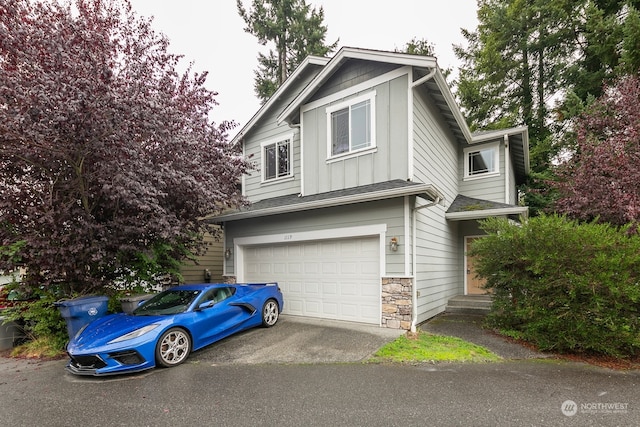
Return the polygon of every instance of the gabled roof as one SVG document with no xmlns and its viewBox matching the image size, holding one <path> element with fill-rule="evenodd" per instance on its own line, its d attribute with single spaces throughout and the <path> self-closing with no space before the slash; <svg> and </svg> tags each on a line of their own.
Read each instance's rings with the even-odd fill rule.
<svg viewBox="0 0 640 427">
<path fill-rule="evenodd" d="M 285 121 L 290 122 L 298 113 L 300 107 L 312 97 L 333 74 L 337 72 L 344 63 L 350 60 L 363 60 L 416 67 L 414 86 L 423 85 L 433 99 L 457 139 L 462 143 L 470 143 L 472 139 L 471 133 L 450 89 L 437 63 L 437 59 L 429 56 L 347 47 L 343 47 L 331 58 L 312 56 L 305 59 L 294 72 L 238 133 L 233 139 L 232 144 L 236 142 L 249 132 L 260 119 L 293 84 L 301 75 L 315 68 L 316 76 L 277 117 L 278 125 Z"/>
<path fill-rule="evenodd" d="M 516 220 L 521 216 L 527 217 L 528 213 L 528 207 L 507 204 L 469 197 L 462 195 L 458 195 L 445 214 L 445 218 L 452 221 L 469 220 L 474 220 L 497 216 L 507 216 Z"/>
<path fill-rule="evenodd" d="M 394 180 L 385 182 L 305 196 L 289 195 L 267 199 L 253 203 L 246 208 L 209 218 L 208 221 L 217 223 L 221 222 L 281 214 L 367 202 L 414 195 L 430 201 L 440 200 L 444 198 L 433 185 L 400 180 Z"/>
<path fill-rule="evenodd" d="M 343 47 L 335 54 L 325 66 L 303 91 L 284 109 L 277 119 L 278 124 L 286 121 L 290 122 L 297 114 L 300 107 L 306 103 L 321 86 L 349 60 L 362 60 L 408 66 L 422 70 L 422 74 L 416 73 L 416 79 L 411 83 L 415 86 L 424 84 L 451 128 L 456 138 L 463 142 L 469 143 L 471 139 L 471 133 L 450 89 L 437 63 L 436 58 L 429 56 L 347 47 Z"/>
<path fill-rule="evenodd" d="M 281 94 L 285 93 L 298 79 L 302 75 L 306 72 L 314 68 L 318 68 L 317 72 L 329 62 L 329 58 L 314 56 L 308 56 L 285 81 L 268 100 L 241 129 L 232 140 L 231 143 L 233 145 L 247 133 L 280 98 Z"/>
<path fill-rule="evenodd" d="M 527 126 L 472 134 L 460 109 L 437 63 L 437 58 L 428 56 L 348 47 L 343 47 L 331 58 L 312 56 L 306 58 L 231 141 L 235 143 L 246 135 L 274 105 L 287 93 L 298 79 L 308 73 L 316 73 L 314 77 L 281 112 L 276 112 L 278 125 L 284 122 L 292 123 L 302 106 L 347 62 L 351 60 L 362 60 L 414 67 L 412 87 L 421 86 L 425 88 L 447 123 L 449 128 L 459 143 L 464 145 L 478 143 L 507 136 L 511 145 L 517 182 L 523 182 L 529 171 L 529 152 Z"/>
</svg>

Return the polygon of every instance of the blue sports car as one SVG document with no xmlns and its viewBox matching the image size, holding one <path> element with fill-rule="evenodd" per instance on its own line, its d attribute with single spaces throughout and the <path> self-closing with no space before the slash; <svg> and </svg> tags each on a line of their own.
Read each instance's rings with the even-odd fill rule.
<svg viewBox="0 0 640 427">
<path fill-rule="evenodd" d="M 121 313 L 109 315 L 95 320 L 80 330 L 69 342 L 67 351 L 71 359 L 67 365 L 67 370 L 74 374 L 99 376 L 135 372 L 152 368 L 156 366 L 171 367 L 182 363 L 190 353 L 240 331 L 259 326 L 270 327 L 276 324 L 284 303 L 282 294 L 277 284 L 214 284 L 184 285 L 171 288 L 154 296 L 140 305 L 131 314 Z"/>
</svg>

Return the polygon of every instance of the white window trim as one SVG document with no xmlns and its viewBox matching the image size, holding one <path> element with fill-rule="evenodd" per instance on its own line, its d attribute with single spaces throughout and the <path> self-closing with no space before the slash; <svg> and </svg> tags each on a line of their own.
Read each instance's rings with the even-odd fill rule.
<svg viewBox="0 0 640 427">
<path fill-rule="evenodd" d="M 463 159 L 464 165 L 464 180 L 470 180 L 483 179 L 483 178 L 499 176 L 500 174 L 500 150 L 499 143 L 492 143 L 479 146 L 474 146 L 468 147 L 464 149 Z M 469 164 L 468 157 L 470 153 L 475 152 L 487 149 L 494 149 L 494 161 L 495 169 L 493 172 L 489 172 L 475 175 L 469 175 Z"/>
<path fill-rule="evenodd" d="M 293 158 L 293 143 L 294 133 L 289 133 L 291 134 L 286 134 L 279 137 L 264 141 L 260 145 L 261 167 L 261 182 L 265 184 L 284 181 L 285 180 L 291 180 L 294 176 L 293 169 L 294 171 Z M 279 177 L 269 179 L 265 178 L 266 164 L 265 147 L 271 145 L 281 142 L 285 141 L 289 139 L 290 149 L 290 169 L 289 174 Z"/>
<path fill-rule="evenodd" d="M 368 153 L 376 150 L 376 122 L 375 118 L 376 114 L 376 107 L 375 100 L 377 91 L 373 90 L 365 94 L 352 98 L 350 98 L 337 104 L 329 106 L 325 109 L 327 129 L 327 160 L 332 161 L 336 159 L 342 159 Z M 363 148 L 334 155 L 332 153 L 332 143 L 331 139 L 332 135 L 332 125 L 331 114 L 336 111 L 346 108 L 350 108 L 351 106 L 367 100 L 370 100 L 371 122 L 371 144 L 368 146 Z"/>
</svg>

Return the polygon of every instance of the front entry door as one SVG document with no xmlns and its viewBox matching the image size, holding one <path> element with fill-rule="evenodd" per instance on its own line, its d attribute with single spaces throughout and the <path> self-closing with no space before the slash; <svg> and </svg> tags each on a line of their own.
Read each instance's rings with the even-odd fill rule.
<svg viewBox="0 0 640 427">
<path fill-rule="evenodd" d="M 466 237 L 465 250 L 465 264 L 466 269 L 465 286 L 465 294 L 470 295 L 480 295 L 489 293 L 483 287 L 486 281 L 484 279 L 477 277 L 474 267 L 475 260 L 474 257 L 468 255 L 471 247 L 471 243 L 476 239 L 480 238 L 482 237 Z"/>
</svg>

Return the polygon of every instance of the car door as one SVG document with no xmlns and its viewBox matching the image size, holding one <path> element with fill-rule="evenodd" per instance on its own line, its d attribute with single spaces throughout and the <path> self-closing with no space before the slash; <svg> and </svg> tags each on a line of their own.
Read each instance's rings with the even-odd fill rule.
<svg viewBox="0 0 640 427">
<path fill-rule="evenodd" d="M 204 346 L 221 339 L 241 329 L 241 324 L 248 316 L 247 311 L 241 307 L 232 304 L 237 297 L 234 294 L 235 289 L 231 287 L 219 288 L 210 290 L 202 296 L 193 315 L 192 332 L 194 340 L 194 347 L 198 348 Z"/>
</svg>

